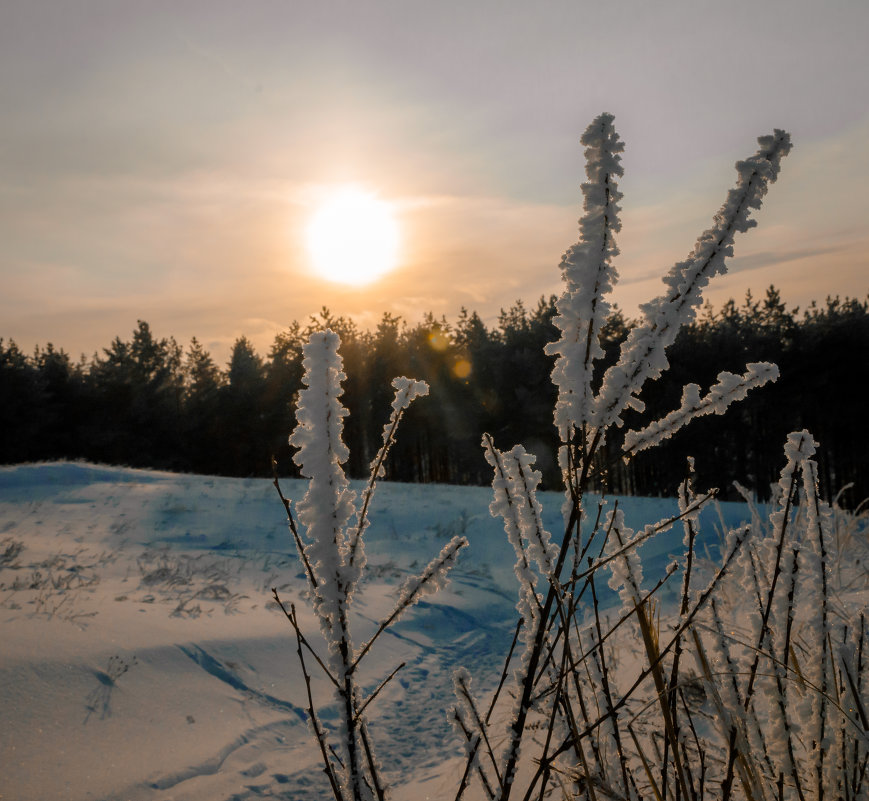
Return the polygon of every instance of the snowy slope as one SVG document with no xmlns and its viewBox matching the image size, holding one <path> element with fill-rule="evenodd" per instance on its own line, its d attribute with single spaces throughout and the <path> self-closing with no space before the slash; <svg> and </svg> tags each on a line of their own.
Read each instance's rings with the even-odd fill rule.
<svg viewBox="0 0 869 801">
<path fill-rule="evenodd" d="M 0 798 L 21 801 L 52 799 L 175 799 L 322 798 L 328 791 L 305 722 L 306 699 L 290 627 L 270 597 L 275 585 L 288 603 L 296 601 L 306 633 L 316 639 L 316 625 L 299 602 L 304 584 L 286 528 L 284 510 L 270 482 L 184 475 L 66 463 L 0 468 Z M 444 712 L 452 702 L 450 675 L 455 665 L 466 664 L 480 689 L 495 685 L 512 635 L 515 598 L 512 553 L 499 522 L 488 516 L 489 489 L 384 483 L 377 492 L 368 537 L 369 575 L 355 602 L 357 643 L 391 610 L 392 595 L 402 579 L 425 564 L 453 534 L 464 533 L 470 541 L 447 590 L 420 604 L 373 649 L 364 681 L 371 690 L 402 661 L 406 665 L 376 701 L 374 735 L 397 799 L 439 798 L 455 792 L 454 764 L 458 751 Z M 654 582 L 673 553 L 682 552 L 680 525 L 643 548 L 647 579 Z M 661 499 L 621 499 L 627 525 L 636 528 L 675 513 L 675 502 Z M 542 493 L 546 524 L 559 540 L 561 496 Z M 703 527 L 710 556 L 714 559 L 720 519 L 712 512 Z M 317 678 L 314 687 L 324 721 L 332 719 L 330 690 Z M 720 513 L 728 526 L 748 516 L 741 504 L 723 504 Z M 292 499 L 301 498 L 305 484 L 288 480 L 282 489 Z"/>
</svg>

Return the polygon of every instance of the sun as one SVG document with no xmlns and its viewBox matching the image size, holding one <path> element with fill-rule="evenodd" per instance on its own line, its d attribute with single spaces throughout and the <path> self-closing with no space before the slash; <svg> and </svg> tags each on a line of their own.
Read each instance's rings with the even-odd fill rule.
<svg viewBox="0 0 869 801">
<path fill-rule="evenodd" d="M 314 213 L 307 228 L 307 244 L 313 267 L 320 276 L 331 281 L 353 285 L 364 285 L 374 281 L 397 266 L 399 235 L 393 208 L 373 194 L 358 188 L 347 186 L 330 193 Z"/>
</svg>

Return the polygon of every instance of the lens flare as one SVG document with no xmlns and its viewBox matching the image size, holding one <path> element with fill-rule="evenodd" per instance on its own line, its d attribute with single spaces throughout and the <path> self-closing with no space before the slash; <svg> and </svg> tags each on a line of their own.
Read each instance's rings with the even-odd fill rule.
<svg viewBox="0 0 869 801">
<path fill-rule="evenodd" d="M 472 369 L 471 363 L 466 359 L 460 359 L 453 365 L 453 372 L 456 377 L 460 379 L 465 379 L 470 376 Z"/>
<path fill-rule="evenodd" d="M 450 339 L 446 334 L 439 330 L 435 330 L 430 333 L 428 338 L 430 347 L 436 351 L 444 351 L 450 346 Z"/>
</svg>

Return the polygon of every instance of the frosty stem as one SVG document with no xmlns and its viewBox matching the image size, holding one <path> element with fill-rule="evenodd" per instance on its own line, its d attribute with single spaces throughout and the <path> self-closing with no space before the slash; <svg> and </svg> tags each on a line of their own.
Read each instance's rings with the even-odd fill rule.
<svg viewBox="0 0 869 801">
<path fill-rule="evenodd" d="M 368 523 L 368 512 L 378 479 L 384 475 L 386 460 L 404 411 L 414 399 L 429 392 L 426 383 L 397 377 L 391 417 L 384 430 L 384 438 L 358 509 L 342 467 L 349 454 L 343 440 L 343 418 L 348 414 L 340 400 L 344 376 L 337 335 L 328 330 L 313 333 L 303 349 L 304 382 L 297 409 L 297 425 L 289 440 L 298 449 L 293 459 L 309 482 L 306 494 L 296 508 L 304 533 L 297 527 L 291 504 L 282 493 L 275 469 L 274 484 L 286 510 L 289 526 L 308 580 L 308 598 L 318 619 L 327 649 L 327 659 L 321 659 L 303 636 L 293 609 L 289 614 L 275 591 L 275 597 L 295 630 L 299 654 L 310 697 L 309 676 L 303 662 L 303 647 L 313 655 L 335 687 L 340 719 L 337 751 L 329 744 L 319 723 L 313 724 L 333 794 L 341 801 L 367 801 L 372 797 L 385 801 L 386 789 L 368 731 L 365 712 L 383 688 L 403 665 L 394 669 L 363 702 L 354 672 L 378 636 L 418 599 L 443 585 L 459 551 L 468 541 L 456 537 L 422 574 L 403 589 L 395 610 L 357 656 L 354 652 L 350 616 L 353 593 L 365 565 L 363 536 Z"/>
</svg>

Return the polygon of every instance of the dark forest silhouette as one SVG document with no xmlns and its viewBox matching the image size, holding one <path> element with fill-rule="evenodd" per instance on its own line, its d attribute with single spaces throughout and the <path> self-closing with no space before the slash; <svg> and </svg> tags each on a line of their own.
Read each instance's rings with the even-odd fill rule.
<svg viewBox="0 0 869 801">
<path fill-rule="evenodd" d="M 392 398 L 391 379 L 400 374 L 429 382 L 432 394 L 408 410 L 401 437 L 389 456 L 388 477 L 398 481 L 488 484 L 492 475 L 480 448 L 482 432 L 490 432 L 498 448 L 520 442 L 537 455 L 548 489 L 561 485 L 554 457 L 557 439 L 551 416 L 556 392 L 549 379 L 553 360 L 542 353 L 544 345 L 556 338 L 554 296 L 528 310 L 520 301 L 501 313 L 496 325 L 488 328 L 477 314 L 463 309 L 455 323 L 429 315 L 414 325 L 385 313 L 375 331 L 360 331 L 353 322 L 323 310 L 304 325 L 296 322 L 278 334 L 264 359 L 244 336 L 235 341 L 227 367 L 222 370 L 194 337 L 185 351 L 173 338 L 161 339 L 142 320 L 128 342 L 117 337 L 103 353 L 77 362 L 51 345 L 26 355 L 11 341 L 0 340 L 0 463 L 66 458 L 230 476 L 263 476 L 271 474 L 270 456 L 276 456 L 281 474 L 295 474 L 288 441 L 302 375 L 301 348 L 311 331 L 330 327 L 341 336 L 345 372 L 344 403 L 350 411 L 344 434 L 352 456 L 346 467 L 350 477 L 365 477 L 380 441 Z M 647 411 L 628 415 L 629 429 L 663 416 L 679 405 L 683 384 L 693 381 L 708 389 L 720 369 L 741 373 L 749 361 L 772 361 L 782 369 L 779 381 L 754 392 L 720 418 L 699 419 L 649 454 L 640 453 L 627 464 L 617 457 L 619 441 L 611 440 L 599 456 L 592 486 L 618 494 L 671 495 L 685 473 L 685 457 L 695 455 L 698 486 L 720 486 L 724 498 L 736 497 L 729 483 L 734 477 L 764 501 L 780 466 L 781 443 L 788 432 L 808 427 L 819 442 L 821 492 L 829 499 L 849 483 L 855 485 L 843 493 L 843 504 L 853 507 L 869 495 L 869 436 L 865 396 L 869 367 L 869 302 L 829 297 L 824 305 L 789 311 L 773 286 L 762 300 L 729 301 L 718 311 L 707 305 L 694 324 L 684 327 L 668 352 L 672 370 L 646 390 Z M 597 379 L 614 360 L 632 323 L 616 308 L 601 336 L 606 355 L 599 365 Z"/>
</svg>

